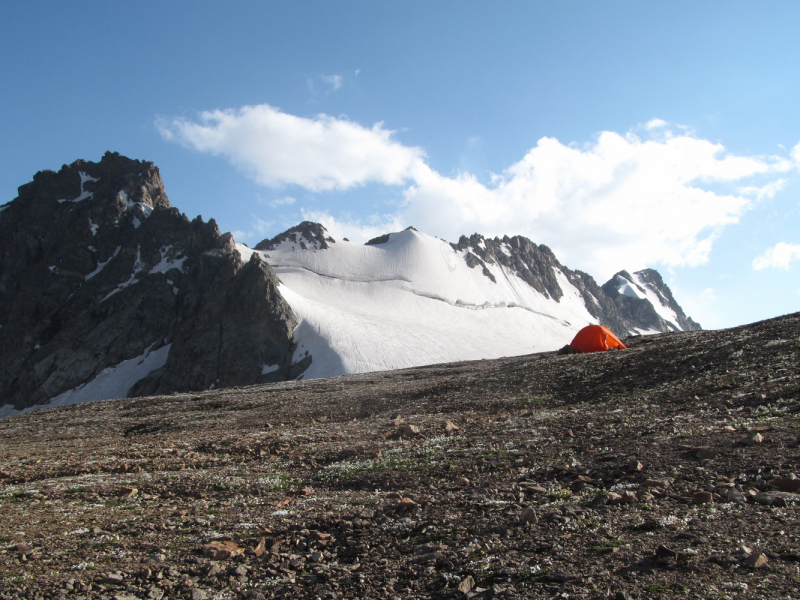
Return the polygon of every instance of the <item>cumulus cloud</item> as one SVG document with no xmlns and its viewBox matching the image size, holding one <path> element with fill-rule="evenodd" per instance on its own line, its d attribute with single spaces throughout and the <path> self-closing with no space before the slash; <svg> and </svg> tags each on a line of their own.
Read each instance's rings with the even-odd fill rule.
<svg viewBox="0 0 800 600">
<path fill-rule="evenodd" d="M 342 87 L 343 83 L 343 77 L 340 75 L 332 75 L 326 76 L 324 75 L 320 77 L 324 82 L 331 86 L 331 91 L 337 91 Z"/>
<path fill-rule="evenodd" d="M 200 113 L 197 122 L 180 118 L 156 123 L 164 139 L 177 142 L 201 152 L 224 156 L 265 186 L 278 187 L 288 184 L 296 184 L 314 192 L 346 189 L 369 182 L 395 185 L 404 183 L 423 162 L 424 154 L 419 148 L 405 146 L 392 139 L 392 131 L 384 129 L 380 122 L 368 128 L 344 119 L 339 119 L 322 114 L 312 118 L 296 117 L 268 105 L 256 105 L 234 110 L 217 110 Z"/>
<path fill-rule="evenodd" d="M 793 262 L 800 259 L 800 245 L 779 242 L 773 247 L 754 259 L 752 265 L 754 270 L 775 269 L 779 269 L 788 270 Z"/>
<path fill-rule="evenodd" d="M 684 133 L 656 141 L 604 131 L 595 143 L 581 147 L 564 144 L 553 138 L 542 138 L 524 158 L 497 176 L 491 186 L 485 186 L 469 173 L 447 178 L 429 169 L 420 171 L 406 193 L 405 218 L 421 229 L 449 239 L 475 231 L 491 235 L 522 234 L 539 243 L 550 245 L 563 262 L 604 278 L 623 267 L 638 268 L 660 264 L 670 267 L 699 265 L 707 261 L 714 240 L 725 226 L 734 223 L 763 194 L 769 195 L 775 187 L 774 180 L 760 186 L 752 185 L 745 190 L 709 191 L 709 187 L 729 187 L 758 175 L 773 179 L 775 173 L 791 170 L 797 165 L 785 159 L 726 155 L 722 146 Z"/>
<path fill-rule="evenodd" d="M 800 144 L 786 156 L 740 156 L 728 153 L 722 145 L 697 137 L 691 130 L 654 119 L 638 129 L 644 138 L 631 133 L 601 132 L 591 144 L 566 144 L 552 137 L 542 137 L 522 159 L 494 176 L 488 185 L 466 171 L 447 177 L 428 166 L 422 149 L 402 145 L 379 123 L 370 128 L 322 114 L 310 119 L 293 116 L 266 105 L 202 113 L 196 123 L 179 118 L 161 126 L 163 136 L 203 152 L 224 155 L 266 186 L 297 184 L 312 191 L 341 190 L 371 182 L 403 186 L 404 205 L 393 215 L 352 221 L 325 213 L 306 213 L 306 218 L 321 221 L 331 231 L 358 241 L 410 225 L 453 242 L 462 234 L 477 232 L 486 235 L 520 234 L 550 246 L 564 263 L 604 279 L 620 268 L 695 266 L 707 262 L 714 240 L 760 199 L 773 197 L 786 180 L 780 176 L 798 168 Z"/>
<path fill-rule="evenodd" d="M 296 198 L 289 196 L 284 197 L 280 198 L 269 201 L 268 204 L 271 207 L 276 208 L 284 206 L 289 206 L 295 204 Z"/>
</svg>

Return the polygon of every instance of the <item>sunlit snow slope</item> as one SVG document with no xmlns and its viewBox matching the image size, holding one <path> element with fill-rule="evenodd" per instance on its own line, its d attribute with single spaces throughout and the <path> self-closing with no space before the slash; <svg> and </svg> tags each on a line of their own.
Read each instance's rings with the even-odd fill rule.
<svg viewBox="0 0 800 600">
<path fill-rule="evenodd" d="M 478 268 L 470 268 L 464 259 L 465 251 L 458 251 L 443 241 L 412 229 L 388 235 L 388 242 L 376 245 L 361 245 L 343 241 L 328 244 L 327 248 L 287 240 L 269 251 L 255 251 L 240 244 L 236 246 L 246 261 L 256 252 L 273 267 L 282 282 L 280 290 L 300 321 L 294 335 L 297 346 L 295 361 L 310 353 L 313 363 L 303 375 L 304 379 L 463 360 L 500 357 L 553 350 L 567 344 L 581 327 L 597 321 L 586 309 L 580 293 L 561 272 L 555 272 L 564 295 L 558 303 L 535 290 L 516 275 L 497 263 L 486 266 L 496 279 L 495 283 Z"/>
</svg>

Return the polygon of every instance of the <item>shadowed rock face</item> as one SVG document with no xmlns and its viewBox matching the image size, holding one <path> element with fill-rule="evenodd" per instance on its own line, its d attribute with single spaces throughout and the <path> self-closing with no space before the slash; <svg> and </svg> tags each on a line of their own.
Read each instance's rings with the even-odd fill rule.
<svg viewBox="0 0 800 600">
<path fill-rule="evenodd" d="M 105 369 L 170 345 L 166 363 L 132 386 L 129 395 L 205 389 L 212 385 L 227 386 L 280 380 L 298 375 L 302 368 L 291 364 L 291 335 L 296 322 L 290 308 L 276 290 L 277 278 L 269 266 L 255 258 L 244 265 L 229 233 L 222 235 L 213 219 L 206 224 L 200 216 L 192 221 L 169 204 L 158 169 L 152 163 L 133 160 L 108 152 L 99 163 L 79 160 L 57 172 L 43 170 L 19 190 L 19 196 L 0 211 L 0 404 L 12 404 L 18 409 L 41 403 L 92 380 Z"/>
</svg>

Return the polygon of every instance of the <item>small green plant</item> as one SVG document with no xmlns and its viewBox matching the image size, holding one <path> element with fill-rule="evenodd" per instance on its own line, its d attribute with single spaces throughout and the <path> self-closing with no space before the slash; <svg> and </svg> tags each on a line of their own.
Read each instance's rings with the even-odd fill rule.
<svg viewBox="0 0 800 600">
<path fill-rule="evenodd" d="M 629 542 L 624 541 L 620 540 L 603 540 L 592 546 L 592 550 L 596 552 L 601 552 L 607 550 L 607 549 L 623 547 L 629 545 Z"/>
<path fill-rule="evenodd" d="M 645 591 L 652 594 L 657 594 L 666 593 L 667 589 L 665 585 L 657 583 L 652 583 L 654 584 L 649 584 L 644 587 Z"/>
</svg>

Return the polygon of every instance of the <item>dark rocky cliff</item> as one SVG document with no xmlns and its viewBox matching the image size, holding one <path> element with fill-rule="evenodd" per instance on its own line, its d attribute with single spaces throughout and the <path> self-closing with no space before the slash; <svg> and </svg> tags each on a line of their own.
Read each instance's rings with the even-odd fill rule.
<svg viewBox="0 0 800 600">
<path fill-rule="evenodd" d="M 107 153 L 98 164 L 80 160 L 57 171 L 42 171 L 19 189 L 19 196 L 0 210 L 0 405 L 12 404 L 17 409 L 39 404 L 90 381 L 104 370 L 170 346 L 165 364 L 131 386 L 129 395 L 186 391 L 295 378 L 305 365 L 291 365 L 291 338 L 295 322 L 291 309 L 277 291 L 277 279 L 271 268 L 256 257 L 244 265 L 229 233 L 222 235 L 213 219 L 206 223 L 199 217 L 192 221 L 169 204 L 158 169 L 151 163 L 128 159 L 115 153 Z"/>
</svg>

